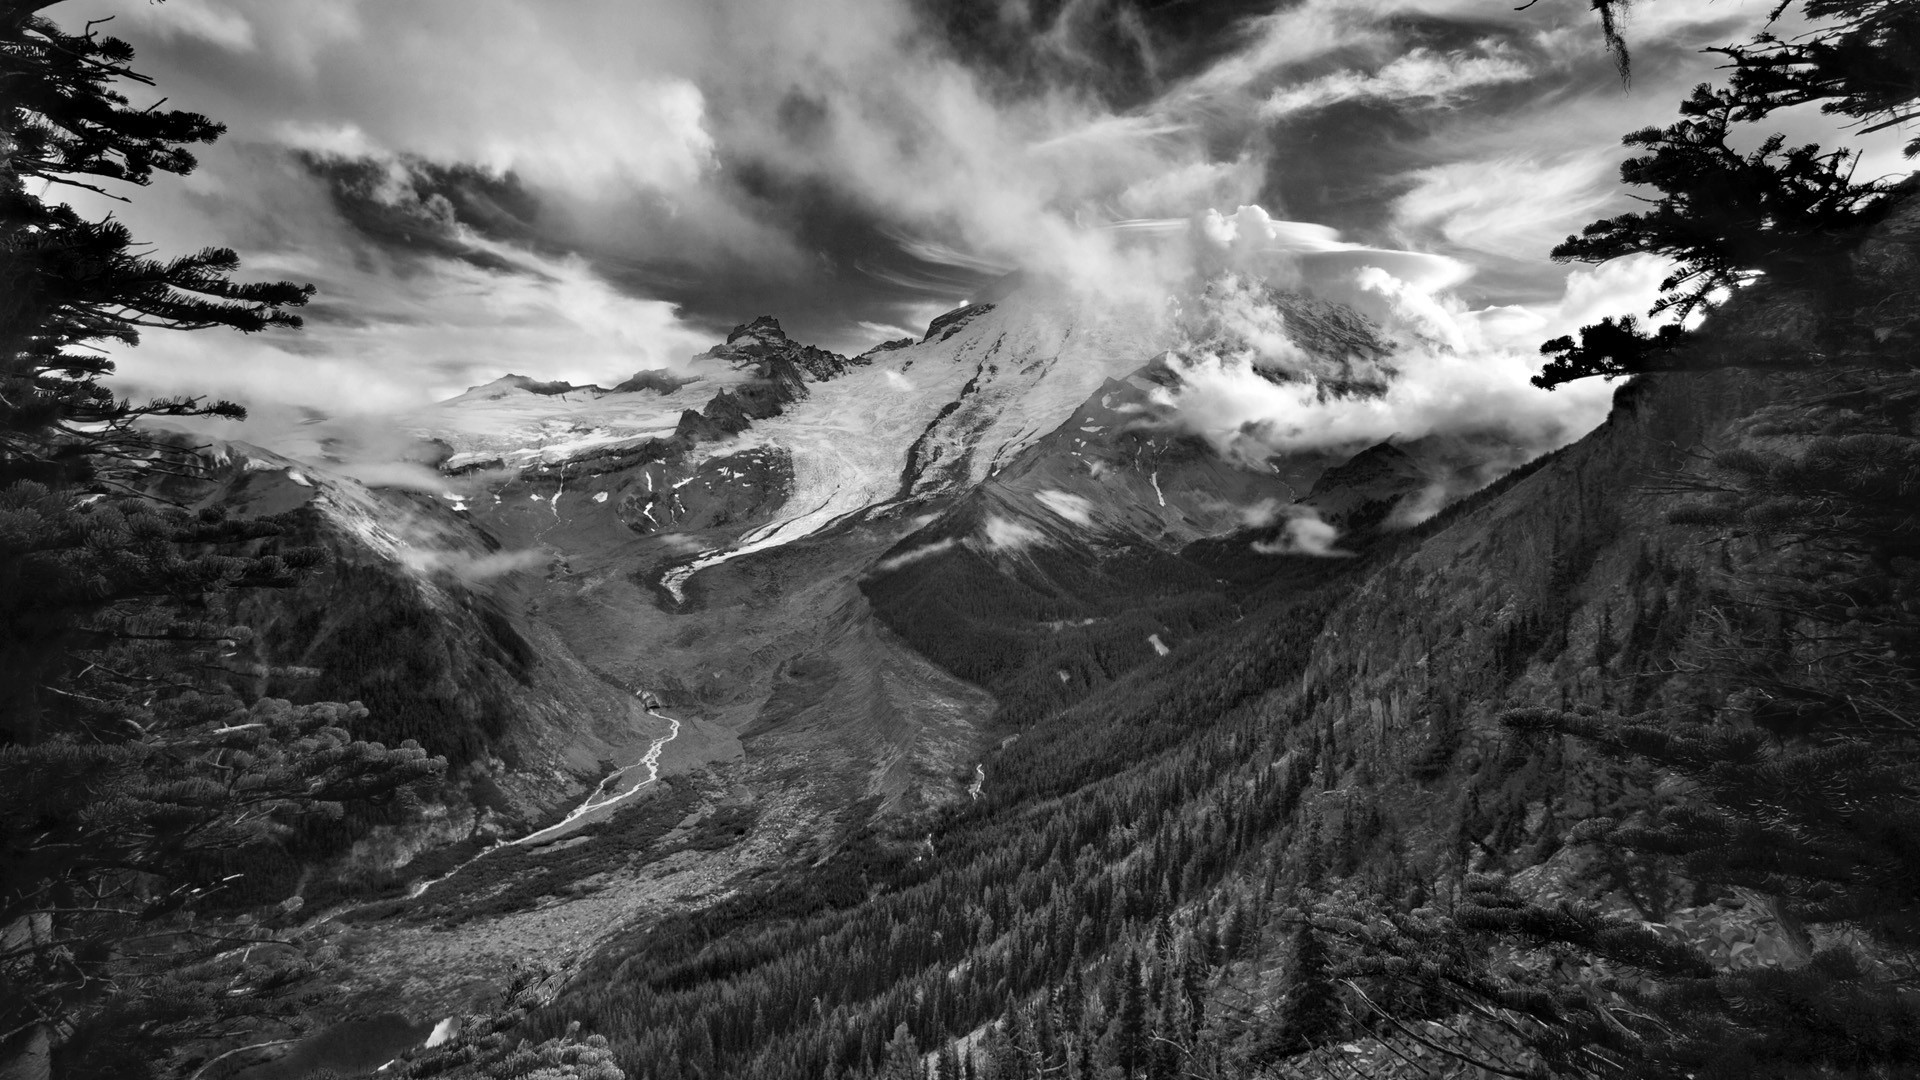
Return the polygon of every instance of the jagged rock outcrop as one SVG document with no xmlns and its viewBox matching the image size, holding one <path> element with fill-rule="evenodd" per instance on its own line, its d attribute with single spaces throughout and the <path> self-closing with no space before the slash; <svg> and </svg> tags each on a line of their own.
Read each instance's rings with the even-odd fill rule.
<svg viewBox="0 0 1920 1080">
<path fill-rule="evenodd" d="M 922 341 L 944 340 L 956 333 L 965 326 L 967 322 L 994 309 L 995 305 L 991 303 L 976 303 L 959 308 L 939 316 L 932 320 Z"/>
<path fill-rule="evenodd" d="M 605 394 L 605 389 L 593 384 L 572 384 L 562 380 L 544 381 L 512 373 L 488 383 L 469 388 L 468 393 L 495 400 L 517 389 L 544 396 L 554 396 L 576 391 L 586 391 Z"/>
<path fill-rule="evenodd" d="M 867 361 L 860 357 L 849 357 L 793 341 L 784 333 L 777 319 L 764 315 L 732 329 L 724 344 L 715 347 L 696 360 L 724 360 L 738 367 L 755 365 L 761 368 L 762 377 L 779 379 L 790 369 L 801 371 L 816 380 L 829 379 Z"/>
<path fill-rule="evenodd" d="M 624 393 L 648 391 L 664 394 L 670 394 L 684 386 L 689 380 L 676 375 L 667 369 L 647 369 L 637 372 L 611 389 L 612 393 Z"/>
</svg>

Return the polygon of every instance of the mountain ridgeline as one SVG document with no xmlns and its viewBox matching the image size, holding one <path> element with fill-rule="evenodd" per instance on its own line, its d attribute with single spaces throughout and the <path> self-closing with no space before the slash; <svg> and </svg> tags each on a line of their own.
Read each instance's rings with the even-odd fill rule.
<svg viewBox="0 0 1920 1080">
<path fill-rule="evenodd" d="M 1510 934 L 1516 911 L 1574 911 L 1705 957 L 1707 979 L 1887 961 L 1882 945 L 1681 858 L 1596 840 L 1596 821 L 1646 832 L 1693 805 L 1648 762 L 1515 716 L 1668 718 L 1806 736 L 1792 724 L 1839 684 L 1807 642 L 1878 632 L 1822 600 L 1781 613 L 1770 580 L 1831 578 L 1862 558 L 1897 599 L 1914 569 L 1899 526 L 1867 551 L 1807 543 L 1726 509 L 1747 476 L 1796 476 L 1792 462 L 1872 451 L 1898 504 L 1920 390 L 1896 362 L 1761 376 L 1725 368 L 1644 376 L 1620 387 L 1608 422 L 1582 440 L 1457 498 L 1503 449 L 1412 440 L 1234 463 L 1169 420 L 1156 390 L 1179 376 L 1139 338 L 1017 291 L 852 360 L 794 343 L 763 317 L 673 376 L 647 372 L 612 390 L 506 378 L 406 419 L 449 489 L 388 488 L 242 443 L 200 450 L 198 472 L 156 480 L 176 504 L 277 523 L 256 551 L 323 550 L 323 570 L 299 588 L 230 593 L 220 611 L 253 630 L 222 665 L 237 693 L 367 703 L 363 737 L 418 741 L 450 764 L 422 813 L 360 808 L 233 857 L 220 909 L 326 950 L 301 980 L 330 998 L 282 1023 L 298 1054 L 321 1054 L 327 1030 L 398 1012 L 419 1023 L 468 1013 L 451 1041 L 402 1056 L 399 1075 L 510 1075 L 520 1039 L 579 1066 L 657 1077 L 1161 1076 L 1430 1075 L 1428 1059 L 1522 1073 L 1544 1061 L 1554 1020 L 1481 1011 L 1529 986 L 1617 994 L 1604 958 L 1548 984 Z M 1297 300 L 1299 326 L 1323 371 L 1385 371 L 1359 315 Z M 1799 307 L 1764 295 L 1716 314 L 1721 333 L 1783 355 L 1807 332 Z M 1878 274 L 1909 274 L 1900 216 L 1859 258 Z M 1747 687 L 1754 663 L 1805 675 Z M 182 1060 L 207 1060 L 238 1045 L 212 1037 Z"/>
<path fill-rule="evenodd" d="M 1352 560 L 1273 561 L 1258 573 L 1206 560 L 1202 542 L 1166 554 L 1123 534 L 1095 552 L 1036 543 L 1019 559 L 966 540 L 989 515 L 1012 521 L 1011 467 L 889 553 L 863 587 L 886 619 L 917 647 L 1002 700 L 974 798 L 940 809 L 923 840 L 870 819 L 822 862 L 611 940 L 541 1015 L 542 1032 L 576 1019 L 608 1037 L 622 1066 L 644 1076 L 1066 1076 L 1441 1075 L 1468 1063 L 1521 1075 L 1542 1061 L 1533 1014 L 1481 1014 L 1419 971 L 1447 954 L 1385 939 L 1401 921 L 1464 919 L 1494 881 L 1521 905 L 1624 919 L 1633 933 L 1704 956 L 1698 978 L 1787 978 L 1810 963 L 1888 968 L 1899 956 L 1842 923 L 1818 923 L 1790 900 L 1688 872 L 1689 863 L 1593 840 L 1592 821 L 1650 825 L 1685 815 L 1688 797 L 1643 762 L 1501 721 L 1517 709 L 1664 718 L 1668 725 L 1759 724 L 1793 741 L 1765 706 L 1834 692 L 1811 641 L 1833 634 L 1871 646 L 1875 632 L 1847 614 L 1769 610 L 1764 581 L 1847 573 L 1833 554 L 1708 513 L 1752 454 L 1805 462 L 1863 438 L 1895 462 L 1879 497 L 1911 500 L 1920 385 L 1898 363 L 1763 377 L 1725 370 L 1644 377 L 1621 388 L 1605 426 L 1406 531 L 1376 534 Z M 1715 321 L 1784 350 L 1806 329 L 1755 302 L 1731 304 Z M 1911 540 L 1890 535 L 1862 561 L 1913 586 Z M 1127 642 L 1151 626 L 1179 628 L 1168 655 L 1124 657 Z M 1742 671 L 1769 664 L 1797 667 L 1755 691 L 1741 687 Z M 1349 481 L 1393 473 L 1392 453 L 1347 467 Z M 1616 985 L 1603 962 L 1581 976 L 1595 995 Z M 1499 954 L 1501 938 L 1485 923 L 1475 948 Z M 1334 469 L 1315 494 L 1333 498 L 1344 478 Z M 1523 981 L 1542 977 L 1509 951 Z M 1486 972 L 1461 960 L 1462 985 Z"/>
<path fill-rule="evenodd" d="M 186 397 L 135 404 L 108 390 L 112 351 L 152 327 L 296 330 L 313 285 L 239 281 L 232 250 L 154 261 L 127 228 L 45 194 L 188 173 L 220 123 L 124 97 L 133 50 L 90 24 L 69 33 L 28 2 L 0 17 L 6 83 L 26 91 L 0 111 L 0 277 L 22 286 L 0 306 L 0 608 L 0 1079 L 577 1078 L 584 1080 L 1264 1080 L 1278 1077 L 1881 1080 L 1920 1072 L 1920 435 L 1920 183 L 1855 182 L 1852 151 L 1728 141 L 1781 107 L 1810 103 L 1882 128 L 1912 119 L 1911 6 L 1817 0 L 1808 35 L 1727 48 L 1729 87 L 1697 87 L 1676 125 L 1633 133 L 1622 176 L 1663 196 L 1566 241 L 1555 258 L 1671 257 L 1657 310 L 1707 317 L 1652 329 L 1612 316 L 1547 344 L 1536 386 L 1627 375 L 1597 430 L 1531 460 L 1492 424 L 1283 452 L 1259 422 L 1221 432 L 1190 412 L 1208 370 L 1283 385 L 1279 398 L 1372 410 L 1436 343 L 1335 302 L 1222 273 L 1184 308 L 1120 302 L 1016 273 L 910 336 L 849 358 L 795 341 L 761 315 L 703 354 L 602 387 L 510 375 L 380 422 L 313 417 L 273 448 L 170 431 L 167 418 L 243 419 L 239 404 Z M 364 228 L 413 235 L 399 208 L 363 208 Z M 1598 2 L 1605 37 L 1626 69 L 1615 4 Z M 347 187 L 375 183 L 354 166 L 307 165 Z"/>
<path fill-rule="evenodd" d="M 1077 324 L 1015 292 L 853 360 L 790 343 L 770 318 L 743 325 L 683 374 L 608 390 L 499 381 L 413 419 L 458 491 L 394 491 L 235 443 L 168 497 L 284 521 L 278 544 L 326 548 L 328 568 L 303 588 L 237 595 L 230 614 L 256 629 L 233 676 L 277 697 L 365 700 L 377 738 L 416 738 L 454 765 L 425 818 L 363 813 L 294 836 L 273 860 L 251 862 L 231 905 L 277 904 L 276 923 L 340 942 L 355 962 L 318 971 L 341 991 L 310 1023 L 402 1011 L 422 1020 L 504 1001 L 443 1048 L 415 1051 L 401 1075 L 497 1075 L 522 1037 L 646 1077 L 1331 1075 L 1335 1058 L 1376 1075 L 1419 1076 L 1427 1053 L 1525 1071 L 1542 1051 L 1415 970 L 1371 929 L 1467 918 L 1495 887 L 1509 906 L 1568 904 L 1705 952 L 1723 973 L 1793 971 L 1845 942 L 1792 908 L 1641 850 L 1591 842 L 1595 820 L 1646 826 L 1689 805 L 1648 763 L 1509 722 L 1515 710 L 1642 717 L 1772 716 L 1727 664 L 1744 647 L 1798 656 L 1817 616 L 1766 615 L 1755 559 L 1774 577 L 1802 573 L 1812 551 L 1707 514 L 1741 455 L 1815 453 L 1841 431 L 1911 455 L 1920 386 L 1885 365 L 1762 378 L 1730 369 L 1646 376 L 1622 386 L 1602 428 L 1422 518 L 1408 510 L 1461 487 L 1462 448 L 1417 440 L 1235 464 L 1160 416 L 1154 390 L 1177 374 L 1120 349 L 1061 365 Z M 1761 300 L 1715 315 L 1733 333 L 1788 350 L 1806 323 Z M 1493 927 L 1455 949 L 1474 979 L 1513 978 L 1476 967 L 1505 946 Z M 866 452 L 831 410 L 867 401 L 877 448 Z M 626 792 L 615 805 L 508 847 L 591 798 Z M 1359 317 L 1301 306 L 1349 344 Z M 589 435 L 526 436 L 558 414 Z M 1294 523 L 1320 523 L 1336 541 L 1302 547 Z M 1013 419 L 988 407 L 1014 400 L 1046 409 Z"/>
</svg>

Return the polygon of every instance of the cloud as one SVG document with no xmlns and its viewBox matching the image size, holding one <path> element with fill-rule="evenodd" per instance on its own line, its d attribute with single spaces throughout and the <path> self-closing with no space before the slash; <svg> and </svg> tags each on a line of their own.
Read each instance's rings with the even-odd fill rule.
<svg viewBox="0 0 1920 1080">
<path fill-rule="evenodd" d="M 1303 355 L 1279 296 L 1232 279 L 1194 300 L 1201 310 L 1186 325 L 1206 328 L 1168 355 L 1178 382 L 1155 393 L 1175 424 L 1205 439 L 1222 455 L 1254 465 L 1275 454 L 1355 449 L 1387 438 L 1470 438 L 1517 447 L 1528 456 L 1564 445 L 1599 423 L 1610 405 L 1611 389 L 1599 383 L 1578 383 L 1555 392 L 1538 391 L 1528 381 L 1539 368 L 1538 341 L 1573 328 L 1590 312 L 1640 300 L 1656 265 L 1638 259 L 1574 274 L 1559 303 L 1472 310 L 1445 288 L 1430 288 L 1398 278 L 1379 265 L 1363 265 L 1336 281 L 1309 277 L 1305 283 L 1318 290 L 1336 286 L 1370 299 L 1389 353 L 1377 364 Z"/>
<path fill-rule="evenodd" d="M 269 147 L 230 143 L 209 152 L 227 187 L 207 194 L 157 187 L 148 207 L 167 206 L 191 224 L 211 202 L 227 215 L 227 238 L 242 249 L 247 277 L 315 282 L 320 292 L 303 313 L 306 329 L 241 336 L 222 331 L 147 331 L 139 348 L 117 351 L 120 386 L 142 396 L 188 393 L 233 397 L 260 407 L 292 402 L 331 413 L 371 413 L 416 407 L 512 371 L 608 385 L 645 368 L 676 368 L 712 343 L 713 332 L 687 324 L 672 303 L 635 297 L 614 286 L 579 255 L 549 254 L 488 237 L 454 219 L 446 199 L 437 193 L 421 196 L 408 163 L 393 158 L 381 163 L 361 201 L 387 212 L 394 228 L 413 238 L 408 248 L 388 249 L 348 223 L 326 181 Z M 188 247 L 182 224 L 162 220 L 148 233 L 165 248 Z"/>
<path fill-rule="evenodd" d="M 1061 518 L 1083 527 L 1092 527 L 1092 503 L 1085 498 L 1074 494 L 1049 489 L 1038 492 L 1035 497 L 1039 502 Z"/>
<path fill-rule="evenodd" d="M 487 581 L 513 572 L 545 566 L 550 558 L 549 554 L 533 550 L 504 551 L 478 555 L 471 553 L 438 549 L 402 548 L 398 559 L 409 568 L 423 574 L 449 576 L 470 584 Z"/>
<path fill-rule="evenodd" d="M 1393 201 L 1391 211 L 1395 224 L 1409 231 L 1433 234 L 1458 247 L 1519 258 L 1538 257 L 1593 218 L 1614 198 L 1611 180 L 1615 155 L 1611 147 L 1536 160 L 1516 153 L 1493 158 L 1454 162 L 1413 171 L 1405 177 L 1413 186 Z"/>
<path fill-rule="evenodd" d="M 224 49 L 244 52 L 256 48 L 254 26 L 241 12 L 218 6 L 209 0 L 172 0 L 164 8 L 156 4 L 133 7 L 123 12 L 128 21 L 143 30 L 163 37 L 197 39 Z"/>
<path fill-rule="evenodd" d="M 957 545 L 958 541 L 950 537 L 930 542 L 876 562 L 869 573 L 878 574 L 891 573 L 909 565 L 951 550 Z"/>
<path fill-rule="evenodd" d="M 1007 552 L 1019 551 L 1031 546 L 1045 542 L 1045 537 L 1040 531 L 1030 526 L 992 514 L 983 524 L 981 538 L 990 549 Z"/>
<path fill-rule="evenodd" d="M 1312 276 L 1318 284 L 1330 283 L 1352 268 L 1365 266 L 1383 269 L 1423 289 L 1436 290 L 1458 285 L 1473 274 L 1471 265 L 1450 256 L 1420 251 L 1381 247 L 1345 240 L 1339 230 L 1322 224 L 1277 219 L 1260 205 L 1241 205 L 1230 215 L 1212 208 L 1194 217 L 1191 228 L 1196 238 L 1192 256 L 1196 272 L 1205 280 L 1213 280 L 1223 271 L 1235 271 L 1281 285 Z"/>
<path fill-rule="evenodd" d="M 1287 506 L 1274 498 L 1264 498 L 1241 508 L 1238 515 L 1242 526 L 1248 528 L 1263 528 L 1271 525 L 1284 516 Z"/>
<path fill-rule="evenodd" d="M 1615 259 L 1599 265 L 1576 269 L 1566 277 L 1561 295 L 1547 303 L 1493 306 L 1463 313 L 1460 318 L 1471 328 L 1463 331 L 1498 349 L 1524 353 L 1536 350 L 1539 343 L 1551 337 L 1568 334 L 1603 317 L 1634 314 L 1650 325 L 1659 325 L 1664 319 L 1648 319 L 1646 314 L 1660 295 L 1659 283 L 1673 270 L 1670 259 L 1645 253 Z"/>
<path fill-rule="evenodd" d="M 1334 547 L 1341 533 L 1335 526 L 1322 520 L 1313 508 L 1300 506 L 1286 507 L 1286 519 L 1277 537 L 1268 541 L 1256 541 L 1251 546 L 1255 552 L 1263 554 L 1297 554 L 1335 558 L 1350 557 L 1353 553 Z"/>
<path fill-rule="evenodd" d="M 1533 69 L 1500 41 L 1483 41 L 1473 53 L 1465 50 L 1443 53 L 1417 46 L 1372 71 L 1342 70 L 1278 89 L 1269 95 L 1260 109 L 1262 117 L 1276 119 L 1342 102 L 1368 100 L 1439 106 L 1450 105 L 1467 91 L 1492 85 L 1522 81 L 1532 76 Z"/>
<path fill-rule="evenodd" d="M 1668 0 L 1649 8 L 1634 99 L 1624 98 L 1579 4 L 1512 12 L 1462 0 L 1309 0 L 1257 17 L 1079 0 L 1041 20 L 1019 3 L 988 17 L 906 0 L 579 0 L 418 0 L 405 4 L 287 0 L 96 0 L 100 14 L 117 14 L 162 93 L 231 127 L 188 182 L 163 179 L 118 213 L 162 254 L 222 243 L 240 249 L 251 276 L 286 275 L 321 286 L 306 334 L 171 339 L 159 333 L 121 359 L 127 389 L 216 391 L 337 409 L 402 407 L 507 371 L 586 382 L 674 364 L 735 322 L 772 312 L 798 337 L 856 353 L 1016 268 L 1133 300 L 1155 300 L 1194 271 L 1203 242 L 1214 269 L 1321 282 L 1357 295 L 1354 272 L 1370 265 L 1427 294 L 1461 284 L 1484 258 L 1520 263 L 1479 279 L 1491 306 L 1540 301 L 1544 251 L 1561 219 L 1606 192 L 1597 179 L 1614 157 L 1570 158 L 1595 135 L 1666 118 L 1676 88 L 1712 66 L 1692 51 L 1727 20 L 1697 0 Z M 336 174 L 314 175 L 315 160 L 364 164 L 369 185 L 347 197 Z"/>
</svg>

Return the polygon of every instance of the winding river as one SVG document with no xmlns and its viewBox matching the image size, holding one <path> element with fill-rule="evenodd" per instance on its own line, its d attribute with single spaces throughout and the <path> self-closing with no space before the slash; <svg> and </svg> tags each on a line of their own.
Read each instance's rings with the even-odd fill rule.
<svg viewBox="0 0 1920 1080">
<path fill-rule="evenodd" d="M 682 722 L 648 707 L 647 714 L 670 724 L 670 731 L 652 742 L 644 755 L 632 765 L 616 770 L 604 778 L 581 804 L 568 813 L 560 822 L 512 840 L 490 846 L 446 873 L 415 885 L 408 893 L 408 899 L 418 898 L 433 886 L 452 877 L 488 854 L 503 847 L 544 843 L 564 836 L 580 827 L 589 815 L 597 815 L 593 820 L 604 820 L 616 806 L 658 781 L 660 773 L 660 759 L 666 745 L 679 736 Z M 624 791 L 618 791 L 619 783 L 635 770 L 644 767 L 647 771 L 647 777 Z M 636 691 L 635 696 L 640 698 L 643 692 Z"/>
</svg>

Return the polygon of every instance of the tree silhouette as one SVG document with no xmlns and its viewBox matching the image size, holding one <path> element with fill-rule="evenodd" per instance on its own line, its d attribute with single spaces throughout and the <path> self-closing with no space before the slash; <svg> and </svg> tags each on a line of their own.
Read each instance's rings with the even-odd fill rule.
<svg viewBox="0 0 1920 1080">
<path fill-rule="evenodd" d="M 1742 286 L 1762 280 L 1790 287 L 1807 285 L 1844 304 L 1847 275 L 1843 257 L 1883 203 L 1889 186 L 1878 181 L 1855 182 L 1856 153 L 1809 144 L 1789 147 L 1781 134 L 1766 135 L 1752 151 L 1739 151 L 1743 125 L 1763 123 L 1781 109 L 1820 101 L 1824 110 L 1871 122 L 1863 130 L 1876 130 L 1911 118 L 1920 92 L 1920 22 L 1906 3 L 1818 0 L 1805 6 L 1807 15 L 1821 21 L 1812 32 L 1787 40 L 1765 30 L 1748 43 L 1719 49 L 1734 70 L 1726 87 L 1699 84 L 1681 105 L 1679 123 L 1632 132 L 1622 141 L 1643 152 L 1621 164 L 1622 182 L 1658 193 L 1640 197 L 1648 209 L 1596 221 L 1552 250 L 1555 261 L 1602 262 L 1636 252 L 1663 256 L 1676 264 L 1649 315 L 1672 315 L 1683 321 L 1714 307 Z M 1646 334 L 1629 318 L 1608 318 L 1541 346 L 1552 359 L 1533 382 L 1547 390 L 1577 378 L 1618 376 L 1679 367 L 1701 359 L 1688 349 L 1692 336 L 1677 327 Z M 1624 4 L 1596 3 L 1609 41 L 1625 56 L 1616 21 Z M 1790 5 L 1784 2 L 1769 20 L 1769 27 Z M 1742 363 L 1734 356 L 1715 358 L 1714 363 Z"/>
<path fill-rule="evenodd" d="M 135 419 L 157 415 L 244 415 L 236 404 L 179 397 L 136 404 L 118 399 L 99 382 L 115 369 L 98 347 L 103 343 L 136 344 L 142 329 L 231 327 L 245 332 L 301 325 L 289 309 L 305 304 L 313 288 L 286 282 L 235 282 L 238 258 L 231 249 L 211 248 L 165 260 L 145 256 L 125 225 L 110 217 L 90 222 L 69 205 L 33 193 L 28 184 L 85 189 L 115 197 L 108 184 L 147 185 L 156 172 L 186 175 L 198 164 L 187 146 L 213 141 L 225 128 L 197 113 L 133 105 L 116 85 L 152 82 L 130 68 L 134 50 L 122 40 L 100 35 L 91 22 L 80 33 L 68 33 L 42 14 L 47 0 L 3 0 L 0 11 L 0 250 L 0 483 L 21 479 L 88 479 L 95 474 L 104 456 L 139 456 L 149 449 L 130 429 Z"/>
<path fill-rule="evenodd" d="M 114 370 L 102 347 L 135 344 L 144 328 L 295 328 L 310 286 L 235 282 L 236 255 L 217 247 L 170 259 L 151 258 L 112 216 L 94 222 L 51 196 L 71 187 L 121 199 L 115 189 L 195 167 L 188 145 L 211 141 L 222 127 L 197 114 L 133 105 L 117 86 L 150 82 L 130 69 L 132 48 L 87 26 L 72 34 L 42 15 L 48 0 L 0 0 L 0 1073 L 28 1075 L 51 1058 L 64 1076 L 165 1074 L 191 1046 L 240 1043 L 295 1016 L 315 963 L 300 940 L 219 917 L 237 865 L 280 852 L 288 837 L 309 824 L 345 816 L 349 806 L 404 804 L 445 769 L 411 742 L 396 748 L 355 740 L 345 726 L 366 716 L 357 704 L 237 701 L 218 682 L 222 658 L 247 632 L 221 624 L 209 593 L 294 583 L 318 558 L 311 550 L 262 555 L 258 542 L 279 532 L 272 522 L 228 521 L 217 509 L 191 513 L 145 495 L 159 479 L 198 468 L 191 443 L 135 426 L 144 417 L 201 414 L 241 417 L 238 406 L 186 397 L 132 405 L 101 384 Z"/>
</svg>

